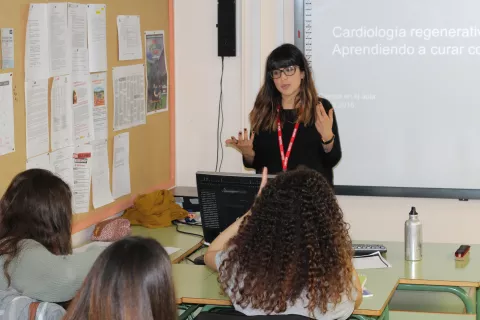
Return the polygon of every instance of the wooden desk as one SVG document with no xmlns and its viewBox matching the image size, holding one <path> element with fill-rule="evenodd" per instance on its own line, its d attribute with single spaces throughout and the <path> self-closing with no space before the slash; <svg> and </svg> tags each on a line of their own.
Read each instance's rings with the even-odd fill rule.
<svg viewBox="0 0 480 320">
<path fill-rule="evenodd" d="M 455 244 L 439 244 L 425 243 L 423 246 L 423 257 L 421 261 L 415 262 L 405 261 L 404 256 L 404 242 L 381 242 L 386 246 L 388 251 L 384 257 L 392 264 L 392 268 L 388 268 L 389 272 L 394 273 L 398 278 L 400 284 L 410 284 L 433 285 L 450 286 L 473 287 L 478 287 L 480 280 L 480 245 L 472 245 L 469 261 L 463 266 L 454 260 L 454 253 L 459 245 Z M 376 243 L 372 241 L 357 241 L 360 243 Z M 367 288 L 370 281 L 370 277 L 367 281 Z"/>
<path fill-rule="evenodd" d="M 438 286 L 438 290 L 447 287 L 473 287 L 477 289 L 480 287 L 480 260 L 474 252 L 480 252 L 480 246 L 472 246 L 469 263 L 462 267 L 455 263 L 453 255 L 458 245 L 446 244 L 424 244 L 422 261 L 414 263 L 404 261 L 404 244 L 399 242 L 382 242 L 388 249 L 386 259 L 392 264 L 392 268 L 358 270 L 358 272 L 367 275 L 367 288 L 373 293 L 373 297 L 364 298 L 360 307 L 354 311 L 354 315 L 369 317 L 381 317 L 384 312 L 389 312 L 387 307 L 391 297 L 399 284 L 416 285 L 413 290 L 421 289 L 427 286 Z M 174 282 L 176 287 L 178 302 L 188 304 L 231 305 L 231 303 L 227 297 L 222 294 L 217 279 L 217 275 L 204 266 L 186 265 L 174 265 Z M 418 313 L 412 312 L 407 315 L 416 320 Z M 475 315 L 457 315 L 470 320 Z M 445 315 L 445 319 L 457 319 L 455 315 Z M 372 243 L 372 241 L 357 241 L 361 243 Z"/>
<path fill-rule="evenodd" d="M 464 302 L 466 307 L 472 312 L 480 315 L 478 311 L 479 303 L 469 297 L 467 293 L 460 287 L 467 287 L 474 288 L 477 292 L 477 299 L 479 298 L 479 294 L 478 290 L 480 286 L 478 279 L 480 278 L 480 255 L 475 253 L 480 251 L 480 245 L 472 245 L 471 251 L 469 259 L 465 263 L 457 262 L 454 258 L 454 253 L 459 245 L 455 244 L 437 244 L 427 243 L 423 245 L 423 256 L 422 260 L 417 262 L 405 261 L 404 256 L 404 242 L 388 242 L 354 241 L 360 243 L 382 243 L 386 246 L 388 251 L 385 255 L 386 259 L 391 263 L 392 268 L 373 270 L 360 270 L 358 271 L 367 275 L 367 288 L 375 294 L 373 286 L 378 280 L 382 281 L 383 273 L 388 274 L 388 277 L 393 277 L 398 279 L 398 284 L 395 289 L 400 290 L 423 291 L 448 292 L 456 294 Z M 438 314 L 429 314 L 424 317 L 431 317 Z M 359 310 L 358 314 L 367 314 Z M 365 307 L 363 302 L 361 308 Z"/>
<path fill-rule="evenodd" d="M 212 271 L 205 266 L 181 264 L 175 264 L 172 266 L 173 272 L 173 276 L 177 300 L 177 303 L 190 304 L 231 305 L 229 298 L 221 293 L 221 289 L 217 280 L 217 273 Z"/>
<path fill-rule="evenodd" d="M 217 278 L 217 273 L 212 271 L 205 266 L 190 265 L 184 264 L 176 264 L 172 266 L 173 268 L 173 275 L 176 292 L 177 303 L 182 304 L 219 305 L 227 306 L 232 304 L 228 297 L 222 294 Z M 355 314 L 371 316 L 380 316 L 385 309 L 388 302 L 396 286 L 398 279 L 393 278 L 388 275 L 385 276 L 379 275 L 376 280 L 368 287 L 374 293 L 374 297 L 365 298 L 359 309 L 355 310 Z M 369 274 L 370 272 L 364 272 Z"/>
<path fill-rule="evenodd" d="M 140 226 L 132 226 L 132 235 L 146 237 L 150 237 L 156 240 L 165 247 L 171 247 L 180 248 L 180 250 L 169 256 L 173 263 L 178 263 L 202 246 L 203 242 L 203 238 L 191 235 L 181 233 L 176 231 L 176 226 L 172 226 L 168 227 L 151 229 Z M 179 230 L 182 231 L 203 235 L 201 226 L 195 226 L 179 225 Z"/>
</svg>

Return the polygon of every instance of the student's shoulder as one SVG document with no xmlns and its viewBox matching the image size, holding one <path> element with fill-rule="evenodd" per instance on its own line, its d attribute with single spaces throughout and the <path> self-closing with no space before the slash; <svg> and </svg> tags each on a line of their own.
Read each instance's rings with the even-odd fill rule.
<svg viewBox="0 0 480 320">
<path fill-rule="evenodd" d="M 228 248 L 224 248 L 224 249 L 217 252 L 215 258 L 215 262 L 217 266 L 217 268 L 221 268 L 220 267 L 224 261 L 225 260 L 229 258 L 229 254 L 231 250 L 233 250 L 232 246 Z"/>
<path fill-rule="evenodd" d="M 36 241 L 32 239 L 24 239 L 19 242 L 19 246 L 21 251 L 29 251 L 31 250 L 36 251 L 40 251 L 47 250 L 43 245 Z"/>
<path fill-rule="evenodd" d="M 18 245 L 19 250 L 17 255 L 13 259 L 11 268 L 14 268 L 11 270 L 16 270 L 25 268 L 29 269 L 33 267 L 38 267 L 44 260 L 48 260 L 53 254 L 46 249 L 43 245 L 36 241 L 31 239 L 24 239 L 19 242 Z M 3 255 L 0 259 L 2 262 L 6 259 Z"/>
<path fill-rule="evenodd" d="M 225 258 L 225 254 L 223 250 L 219 251 L 217 251 L 215 255 L 215 262 L 217 269 L 219 269 L 222 263 Z"/>
</svg>

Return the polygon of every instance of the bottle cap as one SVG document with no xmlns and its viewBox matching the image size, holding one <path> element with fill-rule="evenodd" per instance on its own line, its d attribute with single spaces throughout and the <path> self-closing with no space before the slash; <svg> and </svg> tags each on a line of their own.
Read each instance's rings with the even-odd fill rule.
<svg viewBox="0 0 480 320">
<path fill-rule="evenodd" d="M 409 215 L 418 215 L 417 211 L 416 213 L 416 208 L 414 207 L 412 207 L 410 212 Z"/>
</svg>

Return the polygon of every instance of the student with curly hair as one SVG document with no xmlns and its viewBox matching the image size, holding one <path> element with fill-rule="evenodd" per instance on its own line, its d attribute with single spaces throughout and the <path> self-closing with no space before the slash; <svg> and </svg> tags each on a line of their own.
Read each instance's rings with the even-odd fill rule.
<svg viewBox="0 0 480 320">
<path fill-rule="evenodd" d="M 347 319 L 362 300 L 362 293 L 359 279 L 352 262 L 352 244 L 348 232 L 348 225 L 343 219 L 343 214 L 327 181 L 321 174 L 313 170 L 303 168 L 280 174 L 266 184 L 257 198 L 251 210 L 229 227 L 212 242 L 205 256 L 205 263 L 214 270 L 219 271 L 219 280 L 222 288 L 230 298 L 236 310 L 248 315 L 269 315 L 292 314 L 324 320 L 335 319 Z"/>
</svg>

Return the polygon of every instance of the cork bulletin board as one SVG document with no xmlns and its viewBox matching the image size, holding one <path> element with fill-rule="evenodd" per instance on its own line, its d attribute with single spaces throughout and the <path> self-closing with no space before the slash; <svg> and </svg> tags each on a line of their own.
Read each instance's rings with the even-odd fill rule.
<svg viewBox="0 0 480 320">
<path fill-rule="evenodd" d="M 115 202 L 95 210 L 90 202 L 90 212 L 74 215 L 73 232 L 79 231 L 90 226 L 131 206 L 133 199 L 139 194 L 155 190 L 174 187 L 174 147 L 174 95 L 173 0 L 143 0 L 139 1 L 123 0 L 79 0 L 71 2 L 90 4 L 105 4 L 107 20 L 107 92 L 108 114 L 108 143 L 110 174 L 110 183 L 112 178 L 113 137 L 128 130 L 130 137 L 130 168 L 131 194 L 117 199 Z M 112 70 L 115 67 L 145 63 L 145 44 L 144 31 L 164 30 L 165 38 L 165 49 L 168 73 L 168 111 L 147 116 L 147 124 L 121 131 L 113 131 L 113 93 Z M 15 152 L 0 156 L 0 195 L 2 195 L 13 177 L 26 169 L 26 131 L 24 82 L 25 78 L 25 65 L 24 61 L 26 28 L 30 3 L 62 2 L 58 1 L 17 0 L 13 1 L 0 0 L 0 28 L 14 28 L 15 68 L 1 70 L 2 73 L 13 72 L 13 80 Z M 139 15 L 142 35 L 143 56 L 141 60 L 118 61 L 118 39 L 116 19 L 118 15 Z M 52 77 L 49 81 L 49 91 L 52 84 Z"/>
</svg>

